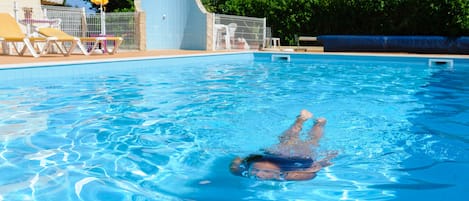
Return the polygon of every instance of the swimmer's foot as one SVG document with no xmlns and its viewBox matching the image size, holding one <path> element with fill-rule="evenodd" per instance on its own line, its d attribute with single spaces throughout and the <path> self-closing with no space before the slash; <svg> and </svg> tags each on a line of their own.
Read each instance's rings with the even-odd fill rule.
<svg viewBox="0 0 469 201">
<path fill-rule="evenodd" d="M 324 127 L 326 123 L 327 122 L 325 118 L 324 118 L 321 117 L 316 119 L 314 125 L 309 132 L 308 137 L 309 135 L 309 139 L 308 142 L 313 145 L 316 146 L 320 145 L 318 143 L 321 137 L 323 136 L 324 132 Z"/>
<path fill-rule="evenodd" d="M 297 117 L 297 118 L 302 120 L 305 121 L 313 117 L 313 114 L 310 112 L 304 109 L 303 109 Z"/>
<path fill-rule="evenodd" d="M 324 125 L 328 122 L 327 121 L 325 118 L 321 117 L 319 119 L 318 117 L 315 121 L 314 125 L 317 126 L 322 126 L 320 127 L 326 126 Z"/>
<path fill-rule="evenodd" d="M 280 142 L 285 143 L 295 142 L 297 141 L 299 137 L 299 133 L 302 129 L 303 123 L 309 119 L 312 118 L 313 114 L 308 111 L 303 109 L 297 117 L 294 124 L 286 131 L 284 133 L 281 137 L 280 135 Z"/>
</svg>

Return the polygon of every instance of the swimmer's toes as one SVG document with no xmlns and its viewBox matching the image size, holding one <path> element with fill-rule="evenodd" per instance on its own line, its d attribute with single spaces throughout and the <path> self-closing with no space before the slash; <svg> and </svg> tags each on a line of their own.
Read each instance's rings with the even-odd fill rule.
<svg viewBox="0 0 469 201">
<path fill-rule="evenodd" d="M 327 122 L 327 120 L 325 118 L 321 117 L 317 119 L 316 120 L 315 124 L 320 126 L 324 126 Z"/>
<path fill-rule="evenodd" d="M 304 120 L 305 120 L 309 119 L 313 117 L 313 114 L 310 112 L 304 109 L 302 110 L 301 111 L 299 117 L 300 118 Z"/>
</svg>

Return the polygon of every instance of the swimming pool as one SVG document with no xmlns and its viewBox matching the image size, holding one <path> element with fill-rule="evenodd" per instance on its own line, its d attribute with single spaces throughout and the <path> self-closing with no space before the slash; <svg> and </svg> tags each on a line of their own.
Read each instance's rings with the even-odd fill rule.
<svg viewBox="0 0 469 201">
<path fill-rule="evenodd" d="M 217 55 L 150 59 L 97 63 L 68 64 L 34 68 L 1 70 L 0 107 L 1 120 L 0 125 L 0 200 L 260 200 L 462 200 L 467 193 L 469 176 L 468 136 L 469 132 L 469 58 L 441 58 L 373 56 L 241 53 Z M 232 176 L 227 169 L 230 160 L 237 155 L 244 156 L 276 143 L 278 135 L 291 124 L 298 112 L 304 108 L 328 119 L 325 136 L 321 143 L 320 153 L 330 150 L 338 150 L 340 154 L 334 161 L 334 165 L 321 171 L 314 180 L 301 182 L 280 182 L 258 181 Z"/>
</svg>

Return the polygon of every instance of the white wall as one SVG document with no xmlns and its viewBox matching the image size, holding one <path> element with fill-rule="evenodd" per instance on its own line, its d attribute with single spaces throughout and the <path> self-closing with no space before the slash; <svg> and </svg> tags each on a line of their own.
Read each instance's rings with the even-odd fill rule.
<svg viewBox="0 0 469 201">
<path fill-rule="evenodd" d="M 147 48 L 148 50 L 157 49 L 177 49 L 200 50 L 206 50 L 207 18 L 207 14 L 204 8 L 200 6 L 201 2 L 198 0 L 140 0 L 136 4 L 138 10 L 144 11 L 146 15 L 146 26 Z"/>
</svg>

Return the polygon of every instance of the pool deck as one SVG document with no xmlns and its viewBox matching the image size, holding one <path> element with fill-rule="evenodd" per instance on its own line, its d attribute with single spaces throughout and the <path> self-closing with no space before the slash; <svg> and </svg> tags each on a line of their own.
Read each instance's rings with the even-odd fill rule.
<svg viewBox="0 0 469 201">
<path fill-rule="evenodd" d="M 10 68 L 16 65 L 21 66 L 27 66 L 31 63 L 31 66 L 51 63 L 57 63 L 68 62 L 66 63 L 93 61 L 98 62 L 108 60 L 136 59 L 140 58 L 157 57 L 183 56 L 207 54 L 228 53 L 241 52 L 243 51 L 208 51 L 186 50 L 153 50 L 149 51 L 122 51 L 114 55 L 104 54 L 94 54 L 86 56 L 78 54 L 66 57 L 59 54 L 51 54 L 42 56 L 38 58 L 35 58 L 29 55 L 24 56 L 12 55 L 6 55 L 0 54 L 0 68 Z M 440 57 L 465 58 L 469 59 L 469 55 L 452 55 L 430 54 L 421 54 L 399 53 L 349 53 L 351 52 L 343 53 L 333 52 L 331 53 L 323 52 L 322 49 L 308 49 L 308 51 L 294 51 L 297 53 L 331 54 L 364 55 L 379 55 L 410 56 Z M 279 49 L 267 49 L 264 51 L 275 52 L 281 52 L 288 53 L 288 51 L 282 51 Z M 291 50 L 291 48 L 285 48 L 287 49 Z"/>
<path fill-rule="evenodd" d="M 22 56 L 14 55 L 0 55 L 0 65 L 29 64 L 49 63 L 50 62 L 56 63 L 57 62 L 86 61 L 93 60 L 100 61 L 98 60 L 118 59 L 131 58 L 146 57 L 169 56 L 187 55 L 200 54 L 204 54 L 215 53 L 212 51 L 202 51 L 180 50 L 157 50 L 153 51 L 122 51 L 118 53 L 113 55 L 105 54 L 94 54 L 87 56 L 82 55 L 78 54 L 73 54 L 66 57 L 62 55 L 58 54 L 54 54 L 44 55 L 40 57 L 36 58 L 29 55 Z"/>
</svg>

